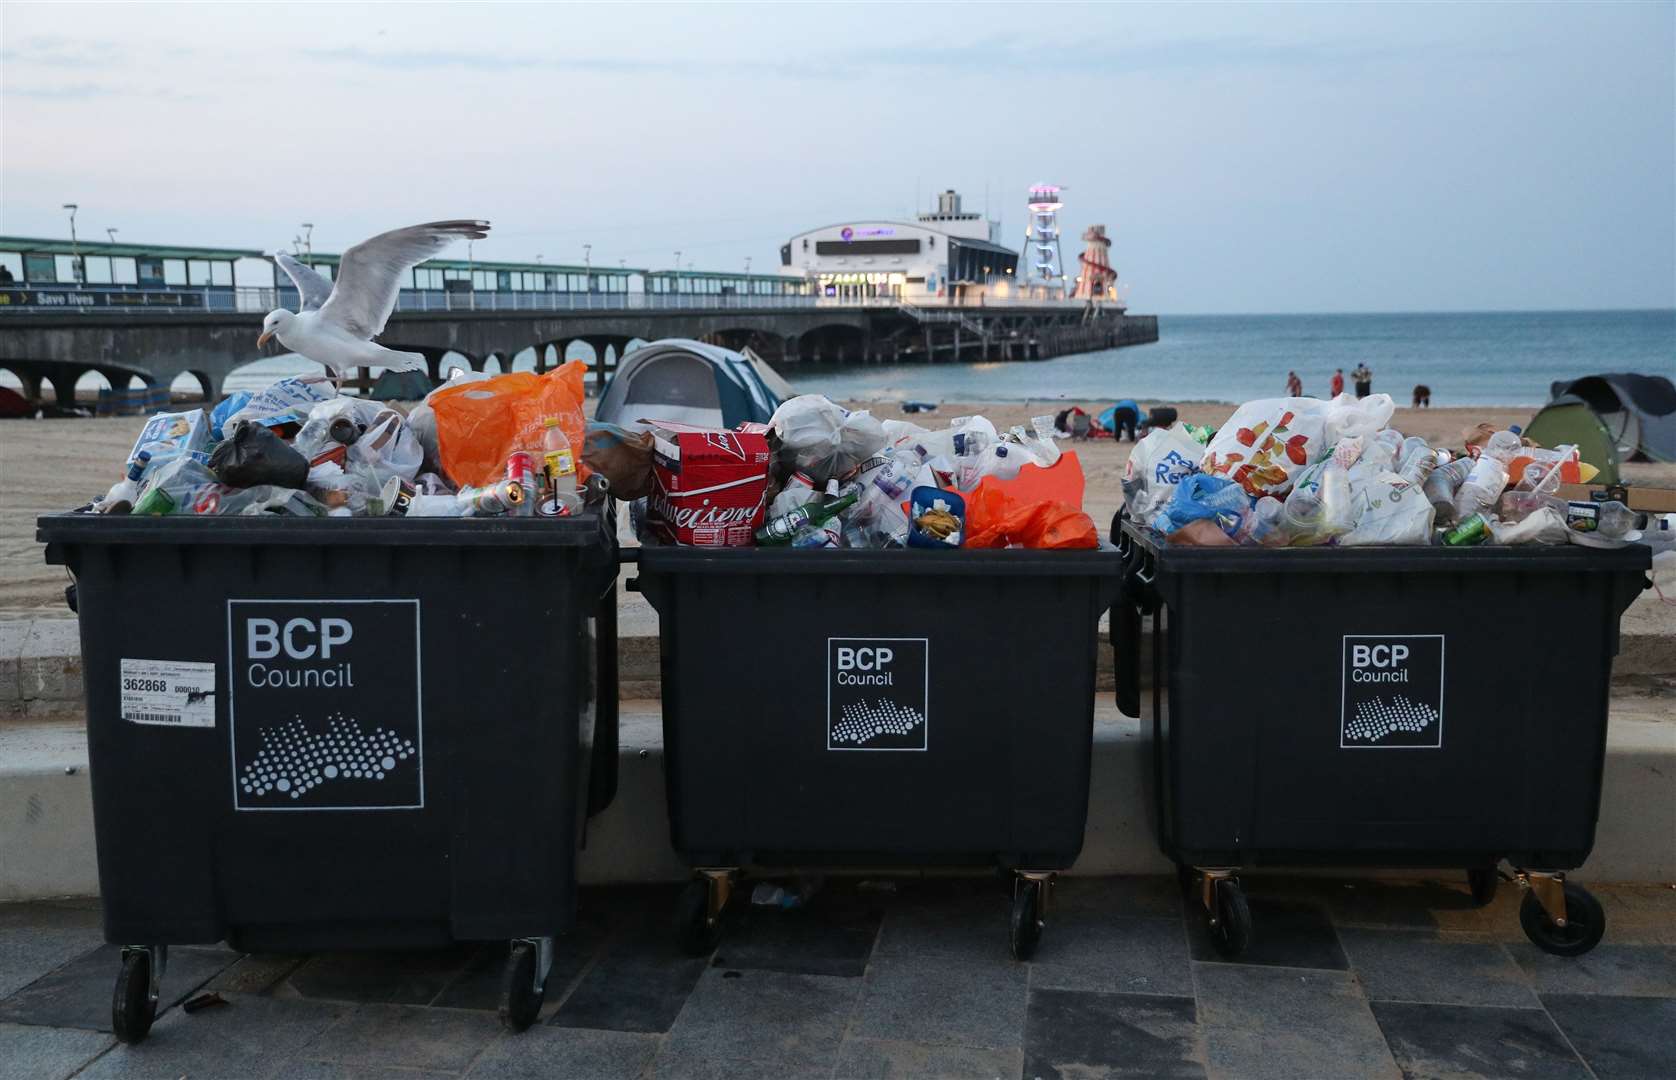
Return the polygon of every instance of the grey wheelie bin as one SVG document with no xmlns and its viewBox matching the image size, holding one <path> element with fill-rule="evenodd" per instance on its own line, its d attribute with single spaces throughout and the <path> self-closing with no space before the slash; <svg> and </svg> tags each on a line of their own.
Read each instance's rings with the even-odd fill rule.
<svg viewBox="0 0 1676 1080">
<path fill-rule="evenodd" d="M 1465 869 L 1478 904 L 1490 902 L 1503 860 L 1526 892 L 1520 914 L 1523 930 L 1542 949 L 1565 956 L 1587 952 L 1605 928 L 1601 904 L 1564 874 L 1584 863 L 1594 843 L 1606 742 L 1609 684 L 1621 613 L 1647 584 L 1648 548 L 1508 547 L 1207 548 L 1165 545 L 1155 533 L 1125 520 L 1119 539 L 1124 584 L 1112 615 L 1119 709 L 1139 717 L 1144 620 L 1150 620 L 1151 723 L 1141 726 L 1152 742 L 1151 798 L 1159 844 L 1202 898 L 1214 945 L 1227 956 L 1243 951 L 1253 927 L 1238 875 L 1243 869 L 1283 866 Z"/>
<path fill-rule="evenodd" d="M 671 835 L 676 849 L 698 872 L 677 911 L 677 930 L 688 951 L 707 954 L 719 941 L 721 910 L 743 867 L 978 867 L 1014 872 L 1011 952 L 1026 959 L 1039 938 L 1053 873 L 1073 864 L 1082 847 L 1087 810 L 1099 621 L 1117 587 L 1115 552 L 1107 551 L 870 551 L 649 547 L 623 554 L 639 561 L 638 585 L 660 614 L 663 716 Z"/>
<path fill-rule="evenodd" d="M 124 1041 L 139 1041 L 150 1028 L 168 945 L 226 941 L 244 951 L 431 947 L 459 941 L 509 941 L 501 1017 L 514 1030 L 528 1025 L 539 1008 L 556 938 L 574 923 L 576 853 L 587 816 L 609 804 L 615 785 L 616 544 L 607 513 L 560 520 L 116 517 L 71 512 L 38 519 L 48 561 L 70 568 L 79 612 L 98 861 L 107 940 L 125 947 L 113 1005 L 113 1028 Z"/>
</svg>

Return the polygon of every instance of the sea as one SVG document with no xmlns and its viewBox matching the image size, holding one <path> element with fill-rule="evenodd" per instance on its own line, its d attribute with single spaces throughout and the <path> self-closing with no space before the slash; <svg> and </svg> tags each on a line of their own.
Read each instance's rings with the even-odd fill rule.
<svg viewBox="0 0 1676 1080">
<path fill-rule="evenodd" d="M 1033 362 L 836 366 L 803 364 L 786 366 L 781 371 L 797 390 L 844 400 L 919 400 L 933 402 L 998 402 L 1052 400 L 1088 404 L 1132 398 L 1142 402 L 1235 402 L 1282 395 L 1290 371 L 1298 372 L 1306 395 L 1325 396 L 1335 367 L 1348 373 L 1361 362 L 1374 372 L 1373 388 L 1406 404 L 1416 383 L 1430 387 L 1432 406 L 1536 406 L 1548 401 L 1552 383 L 1600 373 L 1632 372 L 1676 378 L 1676 310 L 1621 311 L 1159 316 L 1159 342 Z M 256 389 L 283 375 L 319 371 L 320 367 L 287 355 L 246 366 L 227 378 L 227 389 Z M 533 353 L 525 352 L 514 367 L 533 368 Z M 577 345 L 570 358 L 589 358 L 587 346 Z"/>
</svg>

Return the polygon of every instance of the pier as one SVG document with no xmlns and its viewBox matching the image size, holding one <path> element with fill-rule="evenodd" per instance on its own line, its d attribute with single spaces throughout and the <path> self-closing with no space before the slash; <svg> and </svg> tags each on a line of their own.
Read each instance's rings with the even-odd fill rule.
<svg viewBox="0 0 1676 1080">
<path fill-rule="evenodd" d="M 590 370 L 600 384 L 635 343 L 671 337 L 693 338 L 736 349 L 750 347 L 791 377 L 800 363 L 941 363 L 1033 360 L 1157 341 L 1157 318 L 1078 300 L 998 299 L 909 303 L 889 298 L 839 299 L 802 295 L 718 295 L 629 292 L 493 294 L 406 290 L 379 341 L 390 348 L 424 354 L 432 380 L 445 378 L 449 366 L 509 372 L 516 357 L 533 348 L 537 371 L 558 365 L 577 341 L 591 349 Z M 264 314 L 275 306 L 294 306 L 294 293 L 271 289 L 172 289 L 13 286 L 0 293 L 0 368 L 14 373 L 31 403 L 72 405 L 78 380 L 96 371 L 119 392 L 139 382 L 146 390 L 167 392 L 182 375 L 191 375 L 205 399 L 218 399 L 227 374 L 267 355 L 255 345 Z"/>
</svg>

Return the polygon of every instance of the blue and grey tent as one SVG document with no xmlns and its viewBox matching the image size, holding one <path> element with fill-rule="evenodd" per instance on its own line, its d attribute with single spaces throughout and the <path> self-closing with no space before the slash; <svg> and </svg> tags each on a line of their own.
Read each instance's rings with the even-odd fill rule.
<svg viewBox="0 0 1676 1080">
<path fill-rule="evenodd" d="M 1577 444 L 1582 460 L 1601 469 L 1600 483 L 1617 483 L 1619 462 L 1640 458 L 1663 462 L 1676 461 L 1676 388 L 1668 377 L 1627 373 L 1614 373 L 1556 382 L 1551 385 L 1551 401 L 1538 412 L 1523 433 L 1540 445 Z"/>
<path fill-rule="evenodd" d="M 765 361 L 747 349 L 742 353 L 688 339 L 663 339 L 626 354 L 596 408 L 596 419 L 637 430 L 645 426 L 642 421 L 664 420 L 717 428 L 732 428 L 743 422 L 767 422 L 782 401 L 795 395 L 794 389 Z"/>
</svg>

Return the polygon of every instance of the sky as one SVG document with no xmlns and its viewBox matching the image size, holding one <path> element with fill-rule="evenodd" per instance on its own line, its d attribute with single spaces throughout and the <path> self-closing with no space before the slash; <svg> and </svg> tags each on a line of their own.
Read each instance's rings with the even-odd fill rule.
<svg viewBox="0 0 1676 1080">
<path fill-rule="evenodd" d="M 1676 2 L 1610 4 L 1193 5 L 905 4 L 659 6 L 22 4 L 0 6 L 0 233 L 67 237 L 65 202 L 76 202 L 81 237 L 237 247 L 287 249 L 308 220 L 316 251 L 334 251 L 390 227 L 440 218 L 483 217 L 495 223 L 476 258 L 581 263 L 667 268 L 677 249 L 699 270 L 771 269 L 792 233 L 845 220 L 907 217 L 949 186 L 1002 222 L 1005 242 L 1022 241 L 1030 183 L 1064 185 L 1065 261 L 1073 261 L 1086 225 L 1106 224 L 1132 310 L 1171 313 L 1578 309 L 1676 306 Z"/>
</svg>

